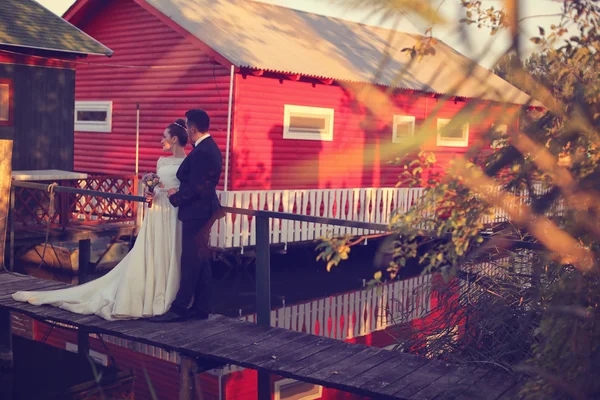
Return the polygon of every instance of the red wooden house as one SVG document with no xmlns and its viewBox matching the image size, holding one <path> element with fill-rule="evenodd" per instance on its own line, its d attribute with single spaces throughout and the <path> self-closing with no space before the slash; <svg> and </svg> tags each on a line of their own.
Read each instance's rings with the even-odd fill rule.
<svg viewBox="0 0 600 400">
<path fill-rule="evenodd" d="M 406 148 L 422 147 L 435 152 L 442 165 L 463 153 L 489 130 L 515 130 L 518 125 L 517 110 L 532 101 L 527 95 L 440 41 L 432 45 L 436 53 L 414 63 L 404 48 L 410 48 L 423 37 L 246 0 L 79 0 L 64 14 L 66 19 L 115 51 L 110 62 L 94 57 L 77 67 L 76 108 L 95 118 L 75 122 L 75 169 L 88 172 L 126 174 L 135 172 L 136 130 L 139 123 L 139 172 L 152 170 L 161 152 L 159 143 L 164 127 L 190 108 L 204 108 L 212 117 L 211 132 L 224 153 L 225 166 L 220 185 L 222 202 L 234 206 L 267 209 L 385 223 L 392 209 L 409 206 L 420 190 L 394 187 L 401 168 L 389 163 Z M 213 231 L 212 245 L 222 247 L 242 247 L 254 244 L 251 219 L 228 219 Z M 318 238 L 322 227 L 308 224 L 278 223 L 273 228 L 272 242 L 296 242 Z M 454 129 L 444 129 L 449 120 L 467 108 L 472 117 Z"/>
</svg>

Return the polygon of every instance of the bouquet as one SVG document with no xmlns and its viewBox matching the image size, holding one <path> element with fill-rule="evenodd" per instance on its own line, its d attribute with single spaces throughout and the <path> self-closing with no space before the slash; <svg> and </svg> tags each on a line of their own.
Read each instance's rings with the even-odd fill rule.
<svg viewBox="0 0 600 400">
<path fill-rule="evenodd" d="M 149 192 L 153 193 L 154 192 L 154 188 L 160 185 L 160 180 L 159 176 L 154 173 L 146 173 L 142 178 L 142 180 L 143 184 L 147 187 Z M 150 201 L 149 200 L 148 207 L 152 207 L 152 202 Z"/>
</svg>

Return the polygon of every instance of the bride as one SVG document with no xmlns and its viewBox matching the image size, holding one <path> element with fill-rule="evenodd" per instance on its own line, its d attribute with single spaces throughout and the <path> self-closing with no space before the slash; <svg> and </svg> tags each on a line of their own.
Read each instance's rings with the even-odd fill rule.
<svg viewBox="0 0 600 400">
<path fill-rule="evenodd" d="M 175 174 L 186 155 L 184 149 L 188 139 L 184 119 L 178 119 L 166 128 L 161 143 L 165 152 L 170 152 L 171 156 L 158 158 L 156 172 L 161 181 L 160 187 L 154 189 L 155 193 L 146 195 L 153 200 L 152 207 L 148 209 L 133 247 L 120 263 L 104 276 L 79 286 L 52 291 L 20 291 L 13 294 L 13 299 L 36 305 L 49 304 L 79 314 L 95 314 L 107 320 L 140 318 L 161 315 L 168 311 L 178 291 L 180 283 L 181 227 L 177 217 L 177 209 L 171 205 L 167 196 L 168 189 L 180 187 Z"/>
</svg>

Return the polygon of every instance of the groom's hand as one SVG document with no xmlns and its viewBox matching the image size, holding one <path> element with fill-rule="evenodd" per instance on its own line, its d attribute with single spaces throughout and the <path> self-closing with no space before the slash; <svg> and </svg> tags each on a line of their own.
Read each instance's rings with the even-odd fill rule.
<svg viewBox="0 0 600 400">
<path fill-rule="evenodd" d="M 176 193 L 177 193 L 177 189 L 171 188 L 173 189 L 169 189 L 167 194 L 168 196 L 169 197 Z"/>
</svg>

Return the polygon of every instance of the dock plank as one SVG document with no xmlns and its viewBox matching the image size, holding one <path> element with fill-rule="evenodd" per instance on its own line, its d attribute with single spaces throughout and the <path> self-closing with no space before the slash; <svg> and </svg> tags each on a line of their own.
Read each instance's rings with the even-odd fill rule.
<svg viewBox="0 0 600 400">
<path fill-rule="evenodd" d="M 516 384 L 516 380 L 507 374 L 491 371 L 486 374 L 484 378 L 479 380 L 472 386 L 455 397 L 456 400 L 462 400 L 479 398 L 492 399 L 497 399 Z M 483 393 L 486 397 L 481 397 Z"/>
<path fill-rule="evenodd" d="M 246 362 L 250 362 L 259 360 L 263 357 L 270 358 L 285 345 L 287 349 L 296 344 L 301 343 L 298 339 L 309 337 L 309 335 L 292 331 L 287 331 L 280 335 L 275 336 L 263 341 L 250 345 L 238 350 L 235 355 L 241 361 Z M 230 352 L 228 352 L 223 355 L 228 356 L 234 355 Z"/>
<path fill-rule="evenodd" d="M 425 359 L 409 359 L 396 357 L 395 352 L 388 351 L 386 353 L 391 353 L 391 357 L 387 354 L 376 355 L 373 360 L 369 359 L 359 363 L 354 368 L 355 375 L 344 381 L 367 390 L 370 387 L 381 387 L 388 384 L 410 372 L 420 367 L 429 361 Z M 342 376 L 331 378 L 334 381 L 342 380 Z"/>
<path fill-rule="evenodd" d="M 369 347 L 343 360 L 344 362 L 337 365 L 330 366 L 308 374 L 312 377 L 340 383 L 347 382 L 355 378 L 378 365 L 394 357 L 394 353 L 382 349 L 372 348 Z"/>
<path fill-rule="evenodd" d="M 243 359 L 243 361 L 267 368 L 276 361 L 286 356 L 287 354 L 295 352 L 302 352 L 304 348 L 305 348 L 322 339 L 312 335 L 305 335 L 283 345 L 269 350 L 262 354 L 259 354 L 253 357 L 247 359 Z"/>
<path fill-rule="evenodd" d="M 451 366 L 443 362 L 436 360 L 432 360 L 423 366 L 407 374 L 400 379 L 388 385 L 370 389 L 380 392 L 402 398 L 410 398 L 418 392 L 434 382 L 449 374 L 451 378 L 457 371 L 455 366 Z M 443 391 L 439 390 L 436 395 Z"/>
<path fill-rule="evenodd" d="M 472 367 L 459 366 L 455 373 L 445 375 L 427 385 L 409 397 L 412 400 L 431 400 L 453 387 L 466 375 L 469 375 L 475 372 L 476 368 Z"/>
<path fill-rule="evenodd" d="M 366 346 L 355 347 L 348 346 L 345 342 L 341 342 L 326 350 L 307 358 L 296 364 L 292 364 L 286 368 L 286 370 L 295 373 L 310 374 L 333 365 L 343 363 L 345 359 L 360 352 L 365 348 L 369 348 Z"/>
<path fill-rule="evenodd" d="M 95 316 L 75 314 L 51 306 L 37 306 L 12 300 L 12 293 L 18 290 L 39 290 L 68 287 L 68 284 L 0 273 L 0 308 L 29 315 L 39 320 L 70 325 L 91 333 L 109 335 L 143 343 L 203 360 L 236 365 L 366 396 L 381 399 L 447 400 L 451 398 L 475 398 L 483 393 L 490 399 L 504 398 L 515 391 L 516 381 L 505 373 L 480 369 L 474 370 L 418 357 L 413 355 L 353 344 L 310 334 L 263 326 L 222 316 L 212 316 L 206 320 L 192 320 L 181 323 L 155 323 L 142 319 L 107 321 Z"/>
<path fill-rule="evenodd" d="M 277 371 L 282 369 L 286 365 L 293 363 L 332 346 L 333 344 L 330 339 L 319 337 L 314 338 L 309 338 L 308 344 L 302 347 L 296 347 L 292 346 L 288 348 L 286 352 L 279 357 L 272 355 L 269 360 L 259 364 L 257 363 L 260 367 Z"/>
<path fill-rule="evenodd" d="M 484 378 L 486 374 L 491 371 L 485 369 L 477 368 L 466 376 L 462 377 L 457 383 L 434 397 L 434 400 L 451 400 L 462 393 L 467 390 L 480 380 Z"/>
</svg>

